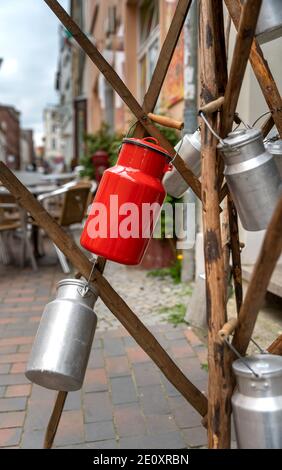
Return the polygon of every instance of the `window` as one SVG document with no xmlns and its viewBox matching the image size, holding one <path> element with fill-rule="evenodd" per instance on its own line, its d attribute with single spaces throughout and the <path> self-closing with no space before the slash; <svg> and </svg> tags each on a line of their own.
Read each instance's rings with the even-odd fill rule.
<svg viewBox="0 0 282 470">
<path fill-rule="evenodd" d="M 159 53 L 159 4 L 158 0 L 143 0 L 140 4 L 139 9 L 138 20 L 139 28 L 138 26 L 139 45 L 138 50 L 139 90 L 140 99 L 143 99 L 147 90 L 152 77 Z"/>
</svg>

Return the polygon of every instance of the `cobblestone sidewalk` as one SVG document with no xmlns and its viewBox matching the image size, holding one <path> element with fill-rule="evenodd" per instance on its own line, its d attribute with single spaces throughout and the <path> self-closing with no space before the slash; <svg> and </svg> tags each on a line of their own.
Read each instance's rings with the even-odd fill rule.
<svg viewBox="0 0 282 470">
<path fill-rule="evenodd" d="M 169 382 L 100 301 L 96 309 L 99 319 L 99 327 L 95 337 L 83 390 L 69 393 L 54 445 L 55 448 L 168 448 L 200 447 L 206 445 L 206 434 L 200 423 L 201 418 Z M 36 274 L 28 268 L 21 271 L 12 267 L 0 269 L 0 448 L 41 448 L 45 431 L 54 401 L 55 392 L 30 384 L 24 376 L 25 366 L 37 327 L 45 304 L 54 297 L 56 282 L 64 277 L 57 265 L 52 266 L 44 265 Z M 141 270 L 114 265 L 108 265 L 106 276 L 154 333 L 162 345 L 171 355 L 184 372 L 203 392 L 206 388 L 207 375 L 201 364 L 206 362 L 206 349 L 190 328 L 183 326 L 176 327 L 164 321 L 166 315 L 160 315 L 159 310 L 163 307 L 172 307 L 177 303 L 187 301 L 188 292 L 181 286 L 172 285 L 170 281 L 150 278 Z"/>
</svg>

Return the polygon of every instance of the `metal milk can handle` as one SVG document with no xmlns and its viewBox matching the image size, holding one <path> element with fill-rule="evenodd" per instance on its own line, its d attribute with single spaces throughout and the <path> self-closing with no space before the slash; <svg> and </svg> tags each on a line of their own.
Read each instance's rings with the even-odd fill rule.
<svg viewBox="0 0 282 470">
<path fill-rule="evenodd" d="M 97 257 L 96 259 L 94 259 L 92 267 L 88 278 L 86 283 L 85 283 L 84 287 L 78 287 L 77 290 L 79 294 L 82 297 L 86 297 L 89 292 L 90 288 L 90 283 L 93 272 L 97 261 Z"/>
</svg>

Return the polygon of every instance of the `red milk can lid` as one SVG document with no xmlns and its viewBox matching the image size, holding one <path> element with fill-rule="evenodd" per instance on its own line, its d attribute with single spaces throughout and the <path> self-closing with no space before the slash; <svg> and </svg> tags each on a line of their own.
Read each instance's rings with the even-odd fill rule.
<svg viewBox="0 0 282 470">
<path fill-rule="evenodd" d="M 158 140 L 153 137 L 146 137 L 142 139 L 134 138 L 124 138 L 122 142 L 123 143 L 135 145 L 153 150 L 169 159 L 172 159 L 172 157 L 164 148 L 160 146 Z"/>
</svg>

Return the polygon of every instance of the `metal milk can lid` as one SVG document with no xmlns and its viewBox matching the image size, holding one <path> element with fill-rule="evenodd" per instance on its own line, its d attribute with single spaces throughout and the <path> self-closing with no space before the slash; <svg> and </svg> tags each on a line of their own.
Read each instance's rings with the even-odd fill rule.
<svg viewBox="0 0 282 470">
<path fill-rule="evenodd" d="M 257 355 L 246 357 L 244 357 L 244 361 L 261 377 L 265 378 L 267 377 L 282 376 L 282 357 L 280 356 L 269 354 L 257 354 Z M 237 376 L 250 377 L 254 378 L 254 376 L 250 369 L 243 363 L 241 359 L 237 359 L 239 360 L 234 361 L 232 365 L 234 371 Z"/>
<path fill-rule="evenodd" d="M 123 145 L 124 144 L 130 144 L 149 149 L 155 151 L 160 154 L 170 159 L 172 158 L 170 154 L 164 148 L 160 146 L 158 140 L 152 137 L 146 137 L 142 139 L 127 137 L 122 140 Z"/>
<path fill-rule="evenodd" d="M 229 133 L 225 139 L 224 138 L 224 142 L 227 145 L 223 145 L 223 143 L 218 144 L 218 148 L 222 150 L 224 150 L 229 147 L 237 148 L 245 145 L 262 137 L 261 131 L 258 129 L 250 128 L 252 129 L 239 129 L 235 131 Z"/>
<path fill-rule="evenodd" d="M 266 146 L 268 151 L 272 154 L 275 155 L 281 155 L 282 157 L 282 139 L 279 139 L 279 140 L 267 142 Z"/>
<path fill-rule="evenodd" d="M 72 285 L 75 286 L 83 291 L 83 289 L 87 286 L 92 295 L 93 295 L 96 297 L 98 296 L 98 292 L 92 284 L 86 284 L 88 283 L 84 280 L 68 278 L 66 279 L 64 279 L 58 282 L 57 287 L 57 289 L 64 286 L 68 286 Z"/>
</svg>

